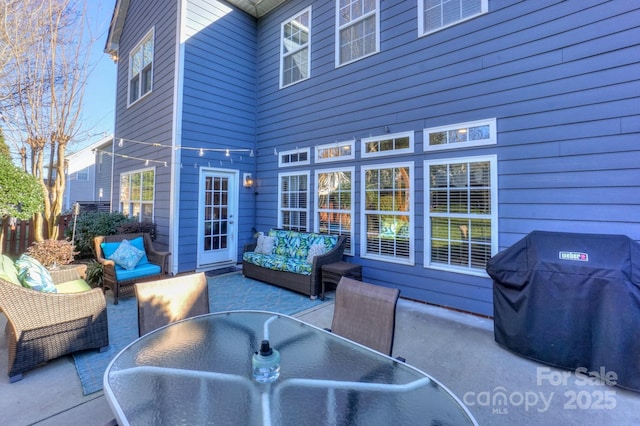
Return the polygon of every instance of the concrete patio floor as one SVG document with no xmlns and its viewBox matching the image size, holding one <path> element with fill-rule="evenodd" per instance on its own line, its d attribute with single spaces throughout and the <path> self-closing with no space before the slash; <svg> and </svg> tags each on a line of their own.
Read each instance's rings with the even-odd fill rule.
<svg viewBox="0 0 640 426">
<path fill-rule="evenodd" d="M 480 425 L 593 425 L 610 424 L 623 425 L 640 424 L 640 394 L 586 380 L 582 376 L 545 366 L 520 357 L 501 348 L 493 340 L 492 320 L 401 299 L 398 304 L 394 356 L 403 356 L 407 362 L 428 373 L 447 387 L 465 402 Z M 3 425 L 103 425 L 114 418 L 102 391 L 83 397 L 81 385 L 71 357 L 63 357 L 26 373 L 23 380 L 10 385 L 7 376 L 7 349 L 4 333 L 0 333 L 0 408 Z M 333 311 L 333 303 L 327 303 L 296 315 L 300 319 L 320 327 L 330 327 Z M 0 313 L 0 329 L 4 329 L 6 319 Z"/>
</svg>

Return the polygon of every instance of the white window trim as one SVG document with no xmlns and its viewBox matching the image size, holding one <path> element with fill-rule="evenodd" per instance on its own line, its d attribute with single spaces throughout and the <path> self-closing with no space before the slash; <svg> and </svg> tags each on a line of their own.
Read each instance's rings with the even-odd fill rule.
<svg viewBox="0 0 640 426">
<path fill-rule="evenodd" d="M 458 273 L 475 276 L 488 277 L 488 275 L 484 269 L 474 269 L 452 265 L 445 265 L 441 263 L 431 263 L 431 234 L 430 217 L 451 217 L 451 214 L 433 214 L 429 213 L 430 205 L 430 192 L 431 188 L 429 176 L 429 169 L 431 165 L 452 164 L 480 162 L 489 162 L 491 170 L 490 172 L 491 198 L 491 215 L 486 215 L 462 214 L 457 216 L 465 218 L 484 218 L 489 217 L 491 224 L 491 256 L 495 255 L 498 251 L 498 190 L 497 155 L 460 157 L 429 160 L 425 160 L 423 169 L 425 175 L 424 180 L 425 184 L 424 191 L 424 268 Z"/>
<path fill-rule="evenodd" d="M 305 229 L 309 230 L 310 206 L 309 208 L 310 199 L 313 194 L 313 190 L 311 184 L 310 173 L 307 169 L 306 171 L 284 172 L 278 173 L 278 179 L 277 183 L 278 197 L 277 201 L 278 215 L 277 221 L 278 225 L 278 228 L 283 228 L 283 221 L 282 210 L 283 208 L 281 204 L 282 200 L 282 188 L 281 181 L 282 177 L 293 176 L 301 176 L 303 175 L 307 177 L 307 195 L 306 204 L 305 208 L 301 209 L 288 209 L 288 211 L 306 211 L 306 220 Z"/>
<path fill-rule="evenodd" d="M 340 0 L 336 0 L 335 7 L 336 7 L 335 28 L 335 67 L 338 68 L 355 62 L 378 53 L 380 50 L 380 1 L 376 0 L 375 12 L 363 16 L 355 20 L 350 21 L 346 26 L 350 26 L 360 21 L 365 19 L 375 13 L 376 29 L 376 42 L 375 51 L 343 63 L 340 63 L 340 30 L 344 27 L 340 27 Z"/>
<path fill-rule="evenodd" d="M 481 120 L 428 128 L 423 129 L 423 139 L 424 151 L 436 151 L 457 149 L 484 146 L 497 144 L 496 118 L 489 119 Z M 469 141 L 450 144 L 434 145 L 429 145 L 429 137 L 431 133 L 436 133 L 473 127 L 483 126 L 484 125 L 489 125 L 489 139 L 474 141 Z"/>
<path fill-rule="evenodd" d="M 289 167 L 305 165 L 310 165 L 310 148 L 305 148 L 297 149 L 292 150 L 284 151 L 278 153 L 278 167 Z M 293 162 L 285 163 L 282 160 L 283 156 L 287 156 L 287 155 L 304 153 L 305 151 L 307 154 L 307 159 L 305 160 Z"/>
<path fill-rule="evenodd" d="M 371 158 L 407 154 L 412 154 L 414 151 L 414 131 L 408 131 L 410 132 L 405 132 L 365 138 L 361 139 L 361 154 L 362 158 Z M 390 150 L 391 151 L 366 152 L 366 145 L 368 142 L 402 138 L 404 137 L 409 137 L 409 147 L 407 148 Z"/>
<path fill-rule="evenodd" d="M 130 50 L 128 58 L 127 89 L 127 107 L 131 107 L 152 93 L 154 85 L 155 61 L 155 27 L 152 27 L 142 38 L 133 49 Z M 151 78 L 151 89 L 147 92 L 139 96 L 135 101 L 131 102 L 131 96 L 130 89 L 131 91 L 132 67 L 132 53 L 137 51 L 148 39 L 152 39 L 152 55 Z M 142 86 L 142 85 L 141 79 L 139 85 L 140 91 Z"/>
<path fill-rule="evenodd" d="M 311 76 L 311 51 L 312 47 L 311 43 L 312 27 L 312 6 L 310 6 L 281 23 L 280 48 L 280 89 L 285 88 L 309 79 Z M 284 39 L 284 30 L 285 26 L 296 18 L 308 12 L 309 15 L 308 40 L 306 46 L 288 54 L 288 56 L 292 55 L 305 48 L 307 49 L 307 77 L 300 79 L 288 84 L 284 84 L 284 61 L 285 55 L 283 43 Z"/>
<path fill-rule="evenodd" d="M 351 216 L 351 225 L 349 230 L 351 238 L 351 247 L 349 251 L 344 252 L 345 255 L 354 255 L 355 253 L 354 247 L 355 243 L 355 198 L 355 167 L 347 167 L 343 168 L 321 169 L 315 171 L 314 201 L 314 210 L 313 214 L 314 220 L 314 232 L 319 233 L 319 222 L 317 218 L 320 210 L 318 206 L 319 194 L 318 188 L 319 174 L 335 172 L 347 172 L 351 173 L 352 180 L 351 191 L 351 209 L 348 211 Z M 338 209 L 333 211 L 339 211 Z"/>
<path fill-rule="evenodd" d="M 415 174 L 414 162 L 410 162 L 388 163 L 362 166 L 361 170 L 360 199 L 361 208 L 360 217 L 360 257 L 364 259 L 369 259 L 391 263 L 406 265 L 415 265 Z M 410 225 L 409 234 L 409 257 L 406 259 L 396 258 L 380 255 L 367 253 L 367 241 L 366 216 L 367 212 L 366 208 L 366 182 L 365 175 L 368 170 L 387 168 L 399 168 L 402 167 L 409 167 L 411 185 L 409 189 L 410 211 L 403 215 L 409 216 Z"/>
<path fill-rule="evenodd" d="M 155 210 L 156 194 L 157 172 L 157 167 L 148 167 L 146 168 L 133 170 L 120 173 L 119 180 L 119 190 L 122 191 L 121 183 L 122 181 L 122 177 L 126 175 L 130 175 L 138 173 L 143 174 L 144 172 L 152 170 L 154 173 L 154 188 L 153 201 L 150 203 L 148 201 L 144 201 L 145 204 L 151 204 L 152 206 L 152 222 L 155 222 Z M 123 202 L 120 194 L 118 201 L 119 211 L 122 212 L 123 210 Z M 131 212 L 129 212 L 128 217 L 134 217 Z M 129 198 L 127 203 L 131 204 L 132 200 Z M 141 221 L 142 217 L 138 216 L 138 221 Z M 138 200 L 134 200 L 143 203 L 142 199 Z M 142 194 L 142 186 L 141 188 L 141 196 Z"/>
<path fill-rule="evenodd" d="M 481 10 L 480 12 L 461 19 L 441 27 L 425 32 L 424 27 L 424 0 L 417 0 L 418 14 L 418 37 L 426 36 L 450 27 L 475 18 L 484 14 L 488 13 L 488 0 L 481 0 Z"/>
<path fill-rule="evenodd" d="M 338 161 L 351 160 L 355 159 L 355 140 L 349 140 L 351 141 L 337 142 L 331 144 L 315 145 L 315 162 L 318 163 L 334 162 Z M 336 157 L 321 158 L 319 154 L 321 150 L 333 148 L 342 148 L 345 147 L 349 147 L 350 154 Z"/>
</svg>

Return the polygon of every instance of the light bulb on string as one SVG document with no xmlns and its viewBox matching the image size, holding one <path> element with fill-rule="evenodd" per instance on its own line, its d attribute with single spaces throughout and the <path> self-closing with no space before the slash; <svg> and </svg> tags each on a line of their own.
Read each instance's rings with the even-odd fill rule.
<svg viewBox="0 0 640 426">
<path fill-rule="evenodd" d="M 248 156 L 253 157 L 254 157 L 254 151 L 252 148 L 250 151 L 250 155 Z"/>
<path fill-rule="evenodd" d="M 229 149 L 226 149 L 225 154 L 226 157 L 229 157 L 230 156 L 230 152 Z"/>
<path fill-rule="evenodd" d="M 120 138 L 118 143 L 118 147 L 122 147 L 124 142 L 123 139 L 124 138 Z"/>
<path fill-rule="evenodd" d="M 199 153 L 199 155 L 201 158 L 204 154 L 204 152 L 203 148 L 200 148 Z"/>
</svg>

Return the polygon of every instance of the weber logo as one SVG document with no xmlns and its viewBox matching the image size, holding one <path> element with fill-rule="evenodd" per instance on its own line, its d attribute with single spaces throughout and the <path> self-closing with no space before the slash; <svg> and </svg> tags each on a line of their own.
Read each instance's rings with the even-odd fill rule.
<svg viewBox="0 0 640 426">
<path fill-rule="evenodd" d="M 580 261 L 587 262 L 588 260 L 588 253 L 572 252 L 560 251 L 559 253 L 559 257 L 561 260 Z"/>
</svg>

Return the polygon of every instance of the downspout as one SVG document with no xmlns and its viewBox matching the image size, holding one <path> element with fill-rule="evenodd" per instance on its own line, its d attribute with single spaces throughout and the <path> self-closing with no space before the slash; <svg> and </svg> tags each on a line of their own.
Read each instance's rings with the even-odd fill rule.
<svg viewBox="0 0 640 426">
<path fill-rule="evenodd" d="M 174 80 L 172 137 L 170 195 L 169 216 L 169 250 L 171 253 L 171 263 L 169 267 L 170 272 L 174 275 L 178 273 L 179 257 L 180 189 L 181 178 L 180 173 L 181 153 L 176 147 L 181 146 L 182 120 L 183 81 L 184 59 L 184 43 L 185 31 L 183 19 L 186 18 L 186 2 L 182 0 L 177 2 L 177 21 L 176 36 Z"/>
</svg>

